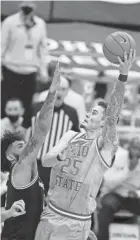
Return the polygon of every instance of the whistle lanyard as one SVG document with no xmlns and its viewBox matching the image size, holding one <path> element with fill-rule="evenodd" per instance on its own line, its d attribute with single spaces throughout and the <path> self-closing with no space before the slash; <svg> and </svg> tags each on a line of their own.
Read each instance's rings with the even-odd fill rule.
<svg viewBox="0 0 140 240">
<path fill-rule="evenodd" d="M 33 61 L 34 57 L 34 52 L 33 54 L 34 50 L 34 46 L 33 41 L 32 31 L 31 31 L 33 27 L 33 26 L 29 28 L 28 29 L 25 25 L 25 29 L 27 36 L 27 41 L 25 45 L 24 44 L 25 52 L 25 57 L 27 61 Z"/>
<path fill-rule="evenodd" d="M 33 19 L 32 22 L 33 23 L 32 26 L 28 27 L 24 24 L 24 26 L 27 36 L 27 43 L 25 47 L 28 48 L 33 48 L 33 41 L 32 30 L 35 25 L 35 23 Z"/>
<path fill-rule="evenodd" d="M 27 37 L 27 43 L 25 44 L 25 48 L 33 48 L 33 40 L 31 30 L 31 28 L 28 29 L 25 25 L 25 29 Z"/>
</svg>

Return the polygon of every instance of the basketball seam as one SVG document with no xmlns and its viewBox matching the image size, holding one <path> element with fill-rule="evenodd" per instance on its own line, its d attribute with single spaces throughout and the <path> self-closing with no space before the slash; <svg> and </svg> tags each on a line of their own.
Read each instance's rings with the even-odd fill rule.
<svg viewBox="0 0 140 240">
<path fill-rule="evenodd" d="M 117 57 L 118 57 L 120 56 L 113 53 L 107 48 L 105 44 L 104 43 L 104 47 L 108 52 Z"/>
<path fill-rule="evenodd" d="M 119 44 L 115 38 L 111 35 L 112 39 L 116 42 L 118 46 L 122 48 L 123 52 L 124 51 L 123 47 Z"/>
</svg>

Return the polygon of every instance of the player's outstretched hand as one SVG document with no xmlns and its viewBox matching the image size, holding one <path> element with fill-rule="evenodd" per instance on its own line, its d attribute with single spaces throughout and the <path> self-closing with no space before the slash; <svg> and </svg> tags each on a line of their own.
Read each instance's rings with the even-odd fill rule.
<svg viewBox="0 0 140 240">
<path fill-rule="evenodd" d="M 119 62 L 120 64 L 119 68 L 120 72 L 121 73 L 119 74 L 128 75 L 129 71 L 131 68 L 135 59 L 136 55 L 136 50 L 134 50 L 130 49 L 130 52 L 128 56 L 125 50 L 124 53 L 124 62 L 122 61 L 120 57 L 118 57 Z"/>
<path fill-rule="evenodd" d="M 12 217 L 16 217 L 22 215 L 26 213 L 25 208 L 25 204 L 23 200 L 19 200 L 19 201 L 14 202 L 10 209 L 9 210 L 10 216 Z"/>
<path fill-rule="evenodd" d="M 60 74 L 59 61 L 58 61 L 56 65 L 56 66 L 55 70 L 54 75 L 50 89 L 51 92 L 57 91 L 59 89 L 60 83 Z"/>
</svg>

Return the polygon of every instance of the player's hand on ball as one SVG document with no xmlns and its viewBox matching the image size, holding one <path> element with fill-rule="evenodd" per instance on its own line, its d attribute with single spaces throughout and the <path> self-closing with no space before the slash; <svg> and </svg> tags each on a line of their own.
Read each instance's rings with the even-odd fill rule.
<svg viewBox="0 0 140 240">
<path fill-rule="evenodd" d="M 14 202 L 10 209 L 9 210 L 10 216 L 12 217 L 16 217 L 22 215 L 26 213 L 25 208 L 25 204 L 23 200 L 19 200 L 19 201 Z"/>
<path fill-rule="evenodd" d="M 58 90 L 60 85 L 60 74 L 59 61 L 58 61 L 56 65 L 56 66 L 55 70 L 54 75 L 50 89 L 50 91 L 53 91 L 51 92 Z"/>
<path fill-rule="evenodd" d="M 125 51 L 124 52 L 124 62 L 122 61 L 120 57 L 118 57 L 119 62 L 120 64 L 119 68 L 120 72 L 120 74 L 124 75 L 128 75 L 129 71 L 131 68 L 136 56 L 136 50 L 132 50 L 131 48 L 129 55 L 129 57 Z"/>
</svg>

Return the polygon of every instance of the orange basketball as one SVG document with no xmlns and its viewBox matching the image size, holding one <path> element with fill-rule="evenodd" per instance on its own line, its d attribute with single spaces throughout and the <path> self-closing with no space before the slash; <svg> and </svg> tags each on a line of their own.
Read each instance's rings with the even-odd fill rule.
<svg viewBox="0 0 140 240">
<path fill-rule="evenodd" d="M 103 50 L 104 54 L 108 61 L 115 64 L 119 64 L 118 57 L 119 56 L 122 60 L 123 62 L 124 58 L 124 50 L 129 56 L 130 49 L 136 49 L 136 45 L 135 41 L 132 36 L 125 32 L 115 32 L 111 34 L 110 33 L 106 39 L 103 46 Z"/>
</svg>

